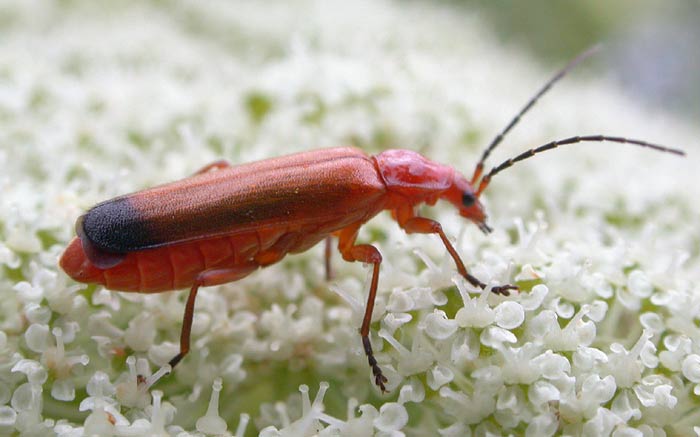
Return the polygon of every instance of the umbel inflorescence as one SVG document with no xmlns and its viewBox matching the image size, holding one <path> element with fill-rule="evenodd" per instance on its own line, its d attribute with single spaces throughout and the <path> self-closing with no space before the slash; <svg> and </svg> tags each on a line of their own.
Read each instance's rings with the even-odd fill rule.
<svg viewBox="0 0 700 437">
<path fill-rule="evenodd" d="M 535 68 L 525 55 L 496 45 L 474 17 L 451 14 L 429 5 L 371 2 L 348 7 L 336 2 L 317 3 L 301 25 L 294 5 L 268 5 L 263 11 L 248 3 L 182 1 L 172 5 L 113 5 L 107 15 L 82 2 L 39 8 L 23 3 L 5 6 L 15 24 L 4 28 L 3 70 L 0 81 L 0 269 L 0 434 L 47 435 L 221 434 L 240 435 L 454 435 L 690 435 L 697 433 L 700 372 L 697 205 L 694 173 L 697 131 L 625 98 L 603 79 L 590 83 L 573 77 L 539 104 L 501 146 L 503 156 L 575 133 L 625 134 L 688 149 L 686 160 L 602 145 L 549 154 L 496 177 L 483 197 L 493 231 L 488 238 L 446 208 L 433 212 L 473 275 L 490 284 L 517 283 L 521 291 L 506 297 L 483 292 L 459 277 L 441 242 L 435 236 L 406 235 L 388 216 L 377 217 L 358 238 L 376 244 L 384 257 L 371 338 L 391 394 L 381 396 L 374 388 L 357 332 L 366 298 L 366 269 L 334 258 L 335 281 L 325 282 L 322 247 L 295 256 L 231 285 L 201 289 L 193 326 L 193 353 L 174 374 L 163 377 L 161 368 L 177 352 L 183 293 L 130 296 L 76 284 L 59 271 L 55 262 L 74 231 L 69 224 L 93 203 L 181 177 L 222 156 L 236 164 L 310 148 L 353 144 L 373 153 L 395 146 L 414 150 L 463 170 L 472 168 L 485 144 L 549 73 Z"/>
</svg>

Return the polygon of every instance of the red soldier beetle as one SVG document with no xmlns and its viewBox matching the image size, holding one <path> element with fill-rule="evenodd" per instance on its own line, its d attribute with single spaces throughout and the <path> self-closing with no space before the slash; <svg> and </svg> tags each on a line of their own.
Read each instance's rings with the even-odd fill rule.
<svg viewBox="0 0 700 437">
<path fill-rule="evenodd" d="M 60 259 L 60 265 L 69 276 L 80 282 L 101 284 L 110 289 L 130 292 L 151 293 L 190 287 L 181 330 L 180 351 L 169 363 L 173 367 L 188 353 L 195 300 L 199 288 L 231 282 L 243 278 L 259 268 L 278 262 L 288 253 L 302 252 L 333 235 L 339 237 L 338 248 L 345 261 L 359 261 L 373 265 L 369 294 L 360 331 L 363 346 L 377 386 L 384 392 L 387 381 L 375 359 L 369 339 L 369 329 L 377 289 L 382 255 L 373 245 L 355 243 L 361 225 L 383 210 L 390 210 L 401 228 L 408 233 L 437 234 L 453 260 L 459 273 L 474 286 L 487 290 L 487 285 L 470 274 L 438 221 L 416 215 L 419 204 L 434 205 L 440 198 L 454 205 L 462 216 L 472 221 L 485 233 L 491 232 L 479 198 L 495 174 L 538 153 L 568 144 L 606 141 L 631 144 L 684 156 L 683 151 L 628 138 L 599 135 L 576 136 L 551 142 L 529 150 L 495 167 L 482 177 L 484 162 L 494 148 L 548 89 L 580 61 L 591 54 L 590 50 L 576 58 L 549 80 L 529 101 L 485 150 L 470 180 L 449 166 L 433 162 L 417 153 L 406 150 L 388 150 L 371 157 L 357 148 L 337 148 L 306 152 L 237 166 L 221 161 L 210 164 L 191 177 L 102 202 L 87 211 L 76 222 L 77 237 L 71 241 Z M 490 292 L 505 295 L 518 288 L 514 285 L 490 286 Z M 326 250 L 326 266 L 330 255 Z"/>
</svg>

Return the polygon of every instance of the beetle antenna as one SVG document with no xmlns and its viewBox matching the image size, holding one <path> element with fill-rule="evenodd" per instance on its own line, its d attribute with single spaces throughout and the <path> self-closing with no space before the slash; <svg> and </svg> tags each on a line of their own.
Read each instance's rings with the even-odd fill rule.
<svg viewBox="0 0 700 437">
<path fill-rule="evenodd" d="M 496 146 L 502 141 L 505 136 L 520 120 L 523 115 L 530 110 L 541 97 L 557 82 L 578 64 L 585 59 L 597 52 L 602 46 L 598 44 L 590 48 L 576 57 L 554 75 L 548 81 L 527 103 L 508 124 L 492 141 L 484 151 L 481 158 L 476 166 L 472 177 L 471 184 L 474 185 L 481 175 L 483 171 L 484 163 L 487 158 Z"/>
<path fill-rule="evenodd" d="M 560 140 L 556 140 L 535 148 L 528 150 L 513 158 L 509 159 L 497 166 L 491 169 L 489 173 L 481 179 L 476 195 L 478 197 L 488 185 L 492 177 L 498 173 L 510 167 L 517 162 L 522 161 L 542 152 L 553 149 L 563 145 L 580 143 L 585 142 L 602 142 L 607 141 L 609 142 L 630 144 L 648 148 L 662 152 L 685 156 L 685 151 L 678 149 L 670 148 L 663 146 L 650 143 L 645 141 L 627 138 L 602 135 L 591 135 L 587 136 L 575 136 Z"/>
</svg>

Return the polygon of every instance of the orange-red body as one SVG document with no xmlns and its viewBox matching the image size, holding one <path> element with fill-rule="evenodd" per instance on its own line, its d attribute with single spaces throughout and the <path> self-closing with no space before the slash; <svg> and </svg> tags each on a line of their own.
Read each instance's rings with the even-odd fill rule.
<svg viewBox="0 0 700 437">
<path fill-rule="evenodd" d="M 112 290 L 139 292 L 158 292 L 190 287 L 199 274 L 208 270 L 244 266 L 237 277 L 223 277 L 221 282 L 229 282 L 253 272 L 255 266 L 265 266 L 280 260 L 285 254 L 305 251 L 333 233 L 352 225 L 364 223 L 383 209 L 399 209 L 425 201 L 433 203 L 454 185 L 454 171 L 449 167 L 433 163 L 410 151 L 391 151 L 394 155 L 371 157 L 358 149 L 347 147 L 306 152 L 234 167 L 226 167 L 204 172 L 179 181 L 113 199 L 95 206 L 77 222 L 78 236 L 71 242 L 60 260 L 61 267 L 74 279 L 81 282 L 101 284 Z M 471 208 L 476 219 L 484 220 L 479 206 L 476 202 Z M 395 161 L 387 164 L 387 156 Z"/>
</svg>

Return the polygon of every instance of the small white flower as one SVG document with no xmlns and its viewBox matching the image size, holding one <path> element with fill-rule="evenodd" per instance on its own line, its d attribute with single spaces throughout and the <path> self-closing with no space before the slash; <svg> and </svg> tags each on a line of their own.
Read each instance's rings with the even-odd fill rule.
<svg viewBox="0 0 700 437">
<path fill-rule="evenodd" d="M 531 419 L 531 415 L 530 411 L 527 407 L 525 400 L 525 395 L 520 387 L 516 386 L 503 386 L 498 393 L 496 404 L 496 409 L 494 416 L 498 423 L 505 428 L 515 428 L 520 422 L 527 422 Z"/>
<path fill-rule="evenodd" d="M 41 385 L 48 379 L 48 373 L 39 362 L 31 360 L 23 359 L 16 363 L 12 368 L 12 372 L 19 372 L 24 373 L 27 377 L 28 382 L 20 385 L 14 390 L 11 400 L 11 406 L 16 415 L 14 415 L 8 410 L 6 410 L 8 416 L 14 416 L 14 425 L 16 429 L 27 434 L 37 433 L 38 435 L 49 432 L 46 428 L 50 425 L 42 420 L 42 408 L 43 404 L 42 395 L 43 390 Z"/>
<path fill-rule="evenodd" d="M 55 347 L 48 333 L 48 326 L 35 323 L 28 328 L 25 334 L 26 343 L 29 348 L 36 352 L 41 353 L 41 361 L 52 374 L 55 378 L 52 387 L 51 394 L 55 399 L 67 401 L 74 399 L 75 395 L 74 383 L 70 378 L 74 371 L 74 367 L 78 365 L 86 366 L 90 360 L 86 354 L 66 353 L 65 348 L 63 330 L 59 328 L 54 328 L 52 332 L 55 339 Z"/>
<path fill-rule="evenodd" d="M 502 355 L 502 365 L 501 365 L 504 381 L 511 384 L 530 384 L 540 378 L 541 374 L 539 367 L 534 364 L 533 359 L 541 353 L 541 348 L 537 345 L 531 342 L 527 342 L 521 347 L 504 347 L 496 350 Z"/>
<path fill-rule="evenodd" d="M 580 389 L 565 393 L 560 403 L 560 413 L 566 420 L 574 422 L 583 418 L 590 418 L 599 412 L 601 405 L 609 401 L 614 395 L 617 388 L 613 376 L 607 376 L 601 379 L 596 373 L 585 377 L 580 377 L 581 381 Z"/>
<path fill-rule="evenodd" d="M 520 272 L 514 277 L 515 282 L 524 281 L 529 281 L 542 279 L 543 275 L 535 270 L 532 265 L 528 264 L 524 264 Z"/>
<path fill-rule="evenodd" d="M 633 419 L 637 420 L 641 418 L 642 415 L 640 403 L 636 396 L 632 395 L 627 389 L 618 394 L 613 401 L 611 411 L 621 418 L 623 421 L 627 422 Z"/>
<path fill-rule="evenodd" d="M 462 327 L 484 328 L 495 322 L 495 311 L 489 307 L 488 299 L 492 293 L 483 290 L 478 297 L 470 298 L 465 285 L 464 280 L 460 278 L 457 278 L 453 281 L 458 288 L 464 304 L 464 307 L 459 310 L 455 316 L 455 321 Z"/>
<path fill-rule="evenodd" d="M 538 284 L 532 288 L 532 290 L 528 293 L 521 293 L 518 295 L 519 301 L 521 305 L 525 311 L 535 311 L 541 306 L 549 292 L 549 290 L 547 286 L 543 284 Z"/>
<path fill-rule="evenodd" d="M 441 405 L 443 406 L 445 412 L 460 420 L 464 424 L 474 424 L 479 423 L 487 417 L 494 411 L 496 402 L 494 392 L 489 392 L 482 390 L 475 390 L 472 396 L 468 396 L 464 393 L 453 390 L 447 386 L 443 386 L 439 392 L 442 399 Z"/>
<path fill-rule="evenodd" d="M 332 435 L 328 433 L 341 431 L 345 435 L 356 435 L 358 428 L 370 431 L 372 427 L 372 423 L 377 421 L 378 417 L 375 409 L 360 408 L 363 415 L 359 418 L 349 417 L 347 422 L 329 416 L 323 412 L 323 399 L 329 387 L 328 382 L 322 382 L 312 404 L 309 397 L 309 388 L 305 384 L 299 387 L 302 397 L 302 405 L 301 418 L 295 421 L 290 421 L 287 408 L 284 404 L 278 404 L 276 409 L 281 419 L 282 425 L 281 430 L 272 425 L 260 430 L 260 436 L 297 436 L 301 437 L 319 435 Z M 324 424 L 329 425 L 327 428 Z"/>
<path fill-rule="evenodd" d="M 558 379 L 570 373 L 571 369 L 571 366 L 568 360 L 563 356 L 554 353 L 549 349 L 542 354 L 533 358 L 531 363 L 534 367 L 538 368 L 541 376 L 547 379 L 554 380 Z"/>
<path fill-rule="evenodd" d="M 692 354 L 685 357 L 681 367 L 683 375 L 691 381 L 695 383 L 700 383 L 700 355 L 696 354 Z"/>
<path fill-rule="evenodd" d="M 50 322 L 52 315 L 51 309 L 46 306 L 40 305 L 36 303 L 27 303 L 25 307 L 24 313 L 28 321 L 33 324 L 39 324 L 46 325 Z M 25 334 L 25 340 L 26 338 L 26 332 Z"/>
<path fill-rule="evenodd" d="M 404 313 L 410 311 L 414 309 L 414 302 L 410 294 L 398 288 L 393 290 L 389 298 L 387 306 L 387 310 L 394 313 Z"/>
<path fill-rule="evenodd" d="M 148 361 L 142 358 L 137 359 L 133 356 L 129 356 L 126 360 L 129 369 L 128 373 L 123 373 L 120 377 L 116 384 L 116 398 L 122 405 L 135 408 L 145 408 L 151 400 L 150 387 L 154 384 L 161 378 L 171 372 L 170 364 L 158 369 L 155 373 L 151 373 L 150 367 Z"/>
<path fill-rule="evenodd" d="M 559 426 L 559 421 L 555 414 L 551 413 L 544 413 L 532 418 L 527 425 L 525 436 L 528 437 L 550 436 L 555 434 Z"/>
<path fill-rule="evenodd" d="M 636 384 L 633 389 L 639 400 L 643 406 L 648 407 L 661 406 L 671 409 L 677 404 L 677 398 L 670 393 L 674 389 L 666 378 L 654 375 L 650 375 L 642 379 L 639 384 Z"/>
<path fill-rule="evenodd" d="M 680 371 L 682 368 L 682 362 L 690 352 L 692 347 L 692 341 L 687 337 L 683 335 L 675 335 L 671 334 L 663 338 L 663 345 L 667 348 L 659 353 L 659 359 L 661 364 L 665 367 L 673 371 Z"/>
<path fill-rule="evenodd" d="M 394 337 L 384 330 L 380 329 L 378 333 L 379 337 L 383 338 L 390 345 L 399 353 L 398 367 L 397 369 L 400 374 L 404 376 L 408 376 L 423 372 L 429 369 L 435 358 L 430 352 L 430 348 L 425 345 L 427 340 L 421 335 L 415 336 L 412 341 L 410 350 L 404 346 Z"/>
<path fill-rule="evenodd" d="M 114 386 L 110 382 L 108 376 L 102 372 L 96 372 L 87 384 L 86 389 L 90 396 L 82 400 L 79 407 L 80 411 L 91 410 L 90 415 L 85 419 L 83 432 L 87 435 L 116 435 L 116 425 L 124 427 L 129 425 L 128 421 L 119 411 L 119 406 L 117 402 L 113 397 L 116 391 Z"/>
<path fill-rule="evenodd" d="M 221 379 L 219 378 L 214 381 L 212 388 L 212 392 L 207 411 L 205 415 L 197 420 L 196 425 L 197 430 L 206 434 L 216 434 L 214 435 L 224 434 L 227 430 L 227 423 L 219 415 L 219 395 L 223 387 Z"/>
<path fill-rule="evenodd" d="M 628 351 L 621 345 L 617 343 L 613 343 L 610 347 L 612 352 L 608 357 L 608 361 L 605 367 L 610 375 L 614 376 L 617 386 L 624 388 L 630 388 L 633 384 L 641 379 L 643 367 L 655 367 L 655 360 L 651 357 L 648 361 L 643 360 L 644 356 L 643 352 L 648 349 L 651 353 L 653 358 L 654 345 L 649 341 L 652 336 L 651 332 L 645 330 L 640 338 L 635 344 L 632 349 Z"/>
<path fill-rule="evenodd" d="M 403 405 L 396 403 L 384 403 L 379 410 L 379 416 L 374 421 L 374 425 L 378 430 L 389 433 L 403 429 L 408 422 L 409 417 L 407 412 Z"/>
<path fill-rule="evenodd" d="M 602 351 L 598 349 L 589 347 L 581 346 L 573 353 L 573 364 L 577 371 L 584 372 L 589 372 L 598 369 L 600 365 L 608 362 L 608 356 Z"/>
<path fill-rule="evenodd" d="M 528 391 L 528 398 L 531 403 L 539 409 L 543 409 L 549 402 L 561 400 L 561 394 L 559 389 L 552 383 L 545 381 L 539 380 L 530 385 Z"/>
<path fill-rule="evenodd" d="M 419 379 L 412 377 L 407 380 L 405 384 L 401 387 L 398 400 L 398 403 L 403 404 L 407 402 L 413 402 L 417 403 L 422 402 L 425 398 L 425 389 L 423 385 Z"/>
<path fill-rule="evenodd" d="M 460 332 L 457 332 L 452 342 L 450 356 L 450 360 L 457 365 L 462 366 L 474 361 L 480 355 L 480 346 L 479 339 L 472 330 L 464 330 Z"/>
<path fill-rule="evenodd" d="M 627 290 L 635 296 L 641 299 L 647 298 L 651 295 L 652 289 L 652 285 L 648 277 L 643 271 L 639 270 L 634 270 L 629 274 L 627 282 Z"/>
<path fill-rule="evenodd" d="M 10 248 L 2 242 L 0 242 L 0 263 L 5 265 L 11 269 L 17 269 L 20 265 L 20 260 L 18 255 Z"/>
<path fill-rule="evenodd" d="M 454 377 L 454 373 L 449 367 L 438 364 L 428 371 L 427 378 L 427 383 L 429 387 L 433 390 L 437 391 L 440 387 L 452 381 Z"/>
<path fill-rule="evenodd" d="M 511 332 L 505 329 L 495 326 L 489 326 L 483 330 L 480 337 L 480 342 L 484 345 L 496 349 L 500 349 L 504 347 L 505 343 L 511 343 L 513 344 L 517 343 L 517 337 Z"/>
<path fill-rule="evenodd" d="M 163 437 L 171 435 L 165 430 L 165 425 L 172 420 L 176 409 L 168 403 L 162 403 L 163 392 L 155 389 L 152 393 L 153 403 L 146 408 L 148 418 L 141 418 L 134 420 L 130 425 L 115 425 L 116 435 L 147 435 L 157 437 Z"/>
<path fill-rule="evenodd" d="M 128 327 L 124 333 L 124 341 L 126 345 L 136 352 L 143 352 L 148 351 L 155 339 L 157 333 L 155 327 L 155 322 L 153 316 L 150 314 L 144 313 L 137 316 L 129 321 Z"/>
<path fill-rule="evenodd" d="M 504 301 L 495 308 L 495 322 L 499 327 L 510 330 L 519 327 L 523 322 L 525 318 L 524 308 L 519 303 L 511 301 Z"/>
<path fill-rule="evenodd" d="M 582 435 L 593 437 L 595 436 L 610 435 L 617 426 L 623 423 L 621 419 L 608 409 L 601 407 L 596 409 L 595 414 L 591 419 L 584 424 Z"/>
<path fill-rule="evenodd" d="M 423 330 L 428 336 L 436 340 L 444 340 L 449 338 L 456 332 L 458 328 L 457 324 L 454 320 L 448 319 L 444 311 L 436 309 L 432 313 L 425 316 L 419 324 L 419 329 Z"/>
<path fill-rule="evenodd" d="M 393 334 L 397 329 L 409 322 L 413 319 L 412 315 L 408 313 L 388 313 L 382 320 L 383 325 L 387 331 Z"/>
</svg>

